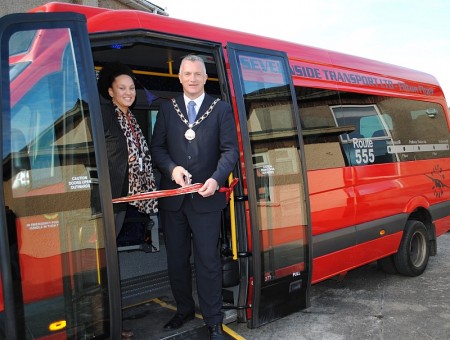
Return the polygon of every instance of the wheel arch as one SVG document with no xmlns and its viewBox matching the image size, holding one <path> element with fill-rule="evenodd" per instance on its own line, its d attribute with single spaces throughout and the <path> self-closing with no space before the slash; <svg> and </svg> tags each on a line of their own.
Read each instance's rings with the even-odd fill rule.
<svg viewBox="0 0 450 340">
<path fill-rule="evenodd" d="M 429 244 L 429 256 L 435 256 L 437 252 L 436 231 L 431 214 L 429 210 L 423 206 L 416 206 L 410 213 L 408 217 L 404 226 L 404 232 L 409 224 L 413 221 L 419 221 L 424 224 L 427 233 L 427 237 Z M 378 260 L 378 267 L 384 272 L 388 274 L 395 274 L 399 272 L 395 263 L 394 259 L 397 253 L 384 258 Z M 402 239 L 406 236 L 403 234 Z M 399 248 L 401 245 L 399 243 Z"/>
</svg>

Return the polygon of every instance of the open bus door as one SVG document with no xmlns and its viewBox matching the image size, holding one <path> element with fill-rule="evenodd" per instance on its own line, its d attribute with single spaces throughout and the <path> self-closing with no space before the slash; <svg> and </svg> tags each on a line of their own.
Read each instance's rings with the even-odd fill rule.
<svg viewBox="0 0 450 340">
<path fill-rule="evenodd" d="M 250 281 L 250 288 L 253 292 L 248 313 L 249 327 L 254 328 L 309 306 L 310 302 L 309 294 L 311 278 L 311 231 L 306 174 L 299 114 L 286 53 L 260 49 L 229 43 L 227 47 L 239 114 L 245 163 L 248 201 L 247 208 L 251 224 L 251 235 L 252 271 Z"/>
<path fill-rule="evenodd" d="M 85 17 L 74 13 L 9 14 L 0 20 L 1 100 L 1 140 L 3 189 L 0 193 L 0 258 L 1 264 L 0 323 L 0 338 L 13 339 L 50 338 L 118 338 L 121 326 L 121 304 L 113 216 L 105 147 L 102 131 L 99 100 Z"/>
</svg>

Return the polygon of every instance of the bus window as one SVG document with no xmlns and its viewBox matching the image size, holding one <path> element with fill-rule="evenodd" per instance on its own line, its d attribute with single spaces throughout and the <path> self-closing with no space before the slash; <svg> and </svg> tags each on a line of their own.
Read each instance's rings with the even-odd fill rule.
<svg viewBox="0 0 450 340">
<path fill-rule="evenodd" d="M 373 137 L 383 137 L 387 136 L 388 130 L 393 130 L 392 124 L 392 120 L 390 116 L 386 114 L 379 115 L 373 115 L 362 117 L 360 120 L 360 131 L 361 135 L 368 138 Z"/>
<path fill-rule="evenodd" d="M 99 195 L 96 174 L 96 163 L 91 132 L 90 115 L 83 70 L 78 62 L 77 41 L 68 28 L 41 29 L 36 36 L 33 30 L 23 35 L 16 34 L 12 37 L 40 37 L 35 43 L 41 44 L 42 50 L 34 48 L 32 61 L 22 73 L 13 72 L 10 82 L 11 98 L 8 115 L 3 114 L 2 136 L 3 142 L 3 191 L 8 218 L 8 231 L 15 244 L 10 244 L 14 282 L 17 290 L 16 303 L 24 313 L 23 328 L 27 330 L 26 338 L 38 338 L 50 336 L 93 338 L 106 333 L 108 329 L 108 310 L 105 270 L 102 220 L 98 200 Z M 26 48 L 14 47 L 15 40 L 10 39 L 11 52 L 24 52 Z M 15 69 L 14 58 L 10 58 L 10 71 Z M 4 319 L 3 299 L 0 319 Z M 23 45 L 24 40 L 18 39 L 19 45 Z"/>
<path fill-rule="evenodd" d="M 254 175 L 257 194 L 259 224 L 262 246 L 267 257 L 264 262 L 267 266 L 265 272 L 272 277 L 266 280 L 276 279 L 276 270 L 280 267 L 286 267 L 303 262 L 302 252 L 293 253 L 282 262 L 279 261 L 283 256 L 281 251 L 277 254 L 278 241 L 284 246 L 286 251 L 291 248 L 296 248 L 300 246 L 288 239 L 283 239 L 281 230 L 287 230 L 291 227 L 297 226 L 297 223 L 306 224 L 305 212 L 298 213 L 298 207 L 302 207 L 301 203 L 303 199 L 300 186 L 301 180 L 301 164 L 297 149 L 296 128 L 292 113 L 292 109 L 289 103 L 277 100 L 275 94 L 268 91 L 263 101 L 255 100 L 248 100 L 248 124 L 251 144 L 253 149 Z"/>
<path fill-rule="evenodd" d="M 14 33 L 10 40 L 15 42 L 9 45 L 11 56 L 19 56 L 26 53 L 30 50 L 31 46 L 36 34 L 37 34 L 37 30 L 28 30 Z M 25 57 L 24 60 L 10 64 L 10 68 L 9 72 L 11 81 L 15 79 L 21 72 L 28 67 L 32 63 Z"/>
<path fill-rule="evenodd" d="M 309 261 L 308 234 L 309 211 L 306 202 L 305 166 L 302 157 L 299 135 L 299 126 L 298 113 L 285 61 L 286 55 L 260 50 L 256 51 L 246 47 L 229 44 L 228 49 L 232 56 L 230 57 L 233 76 L 240 80 L 237 97 L 241 98 L 239 114 L 242 121 L 246 121 L 248 130 L 243 133 L 243 145 L 250 151 L 246 160 L 248 170 L 247 175 L 252 183 L 248 188 L 249 204 L 252 217 L 254 287 L 252 328 L 286 314 L 287 310 L 304 308 L 308 303 L 307 298 Z"/>
<path fill-rule="evenodd" d="M 308 170 L 313 170 L 342 167 L 349 163 L 341 150 L 339 135 L 348 131 L 352 131 L 355 127 L 349 126 L 342 128 L 338 127 L 328 105 L 339 103 L 339 97 L 336 91 L 325 90 L 301 87 L 296 88 L 297 100 L 299 107 L 305 151 L 306 165 Z"/>
<path fill-rule="evenodd" d="M 378 104 L 381 110 L 390 114 L 392 118 L 393 122 L 392 136 L 393 140 L 392 145 L 388 145 L 388 152 L 399 155 L 399 161 L 405 161 L 420 160 L 441 158 L 450 156 L 448 133 L 448 125 L 443 108 L 439 105 L 434 103 L 419 101 L 394 98 L 387 98 Z"/>
<path fill-rule="evenodd" d="M 443 109 L 437 104 L 412 100 L 375 96 L 318 89 L 297 87 L 296 89 L 302 125 L 307 168 L 311 170 L 360 165 L 378 164 L 405 161 L 438 158 L 447 156 L 449 151 L 447 132 L 447 125 Z"/>
<path fill-rule="evenodd" d="M 393 162 L 393 155 L 389 154 L 387 150 L 388 141 L 392 143 L 389 126 L 385 118 L 390 118 L 386 115 L 381 115 L 376 105 L 352 106 L 346 105 L 344 106 L 335 106 L 330 107 L 336 120 L 337 125 L 352 125 L 356 127 L 352 132 L 341 135 L 343 147 L 350 160 L 351 165 L 363 165 Z"/>
</svg>

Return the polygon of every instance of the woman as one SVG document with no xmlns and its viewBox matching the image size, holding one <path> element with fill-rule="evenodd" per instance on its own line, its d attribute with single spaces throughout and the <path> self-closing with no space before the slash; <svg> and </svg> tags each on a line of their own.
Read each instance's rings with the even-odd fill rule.
<svg viewBox="0 0 450 340">
<path fill-rule="evenodd" d="M 144 136 L 137 122 L 130 109 L 136 99 L 135 78 L 130 68 L 117 62 L 104 65 L 99 75 L 98 86 L 101 96 L 107 99 L 107 103 L 102 104 L 102 112 L 109 168 L 112 198 L 116 198 L 156 190 L 155 179 L 152 171 L 151 158 L 148 146 Z M 153 214 L 158 211 L 156 200 L 144 200 L 127 203 L 113 204 L 114 211 L 116 236 L 119 235 L 127 215 L 146 214 Z M 122 338 L 129 338 L 133 336 L 132 331 L 122 331 Z"/>
</svg>

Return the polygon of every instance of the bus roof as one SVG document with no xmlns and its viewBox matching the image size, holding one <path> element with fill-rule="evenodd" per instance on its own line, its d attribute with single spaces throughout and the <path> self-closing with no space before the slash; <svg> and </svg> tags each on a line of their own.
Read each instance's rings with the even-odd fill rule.
<svg viewBox="0 0 450 340">
<path fill-rule="evenodd" d="M 425 84 L 433 90 L 428 93 L 422 93 L 418 90 L 412 91 L 417 98 L 430 96 L 443 97 L 443 93 L 436 78 L 430 74 L 400 66 L 329 50 L 256 35 L 187 21 L 136 10 L 115 10 L 56 2 L 52 2 L 31 10 L 31 12 L 76 12 L 84 14 L 87 18 L 87 23 L 89 34 L 96 33 L 120 31 L 143 30 L 168 33 L 173 35 L 220 43 L 224 46 L 229 42 L 251 46 L 283 51 L 287 53 L 292 67 L 292 63 L 297 64 L 300 69 L 303 64 L 310 65 L 325 66 L 342 70 L 354 74 L 363 73 L 368 76 L 372 75 L 381 79 L 385 77 L 403 82 L 411 81 L 417 84 Z M 309 85 L 314 85 L 314 79 L 305 79 L 313 83 Z M 302 77 L 303 82 L 306 77 Z"/>
</svg>

